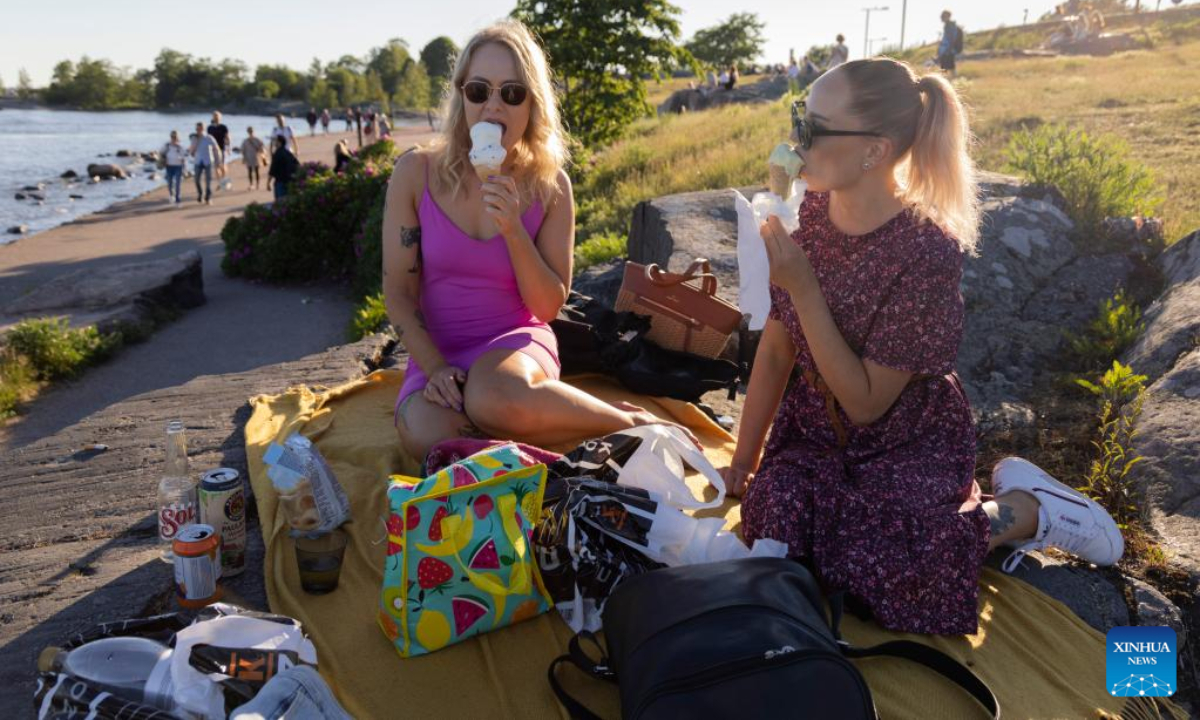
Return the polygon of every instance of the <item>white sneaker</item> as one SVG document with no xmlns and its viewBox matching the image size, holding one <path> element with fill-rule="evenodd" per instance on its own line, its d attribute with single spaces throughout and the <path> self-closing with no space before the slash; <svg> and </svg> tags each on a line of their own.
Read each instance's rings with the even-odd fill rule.
<svg viewBox="0 0 1200 720">
<path fill-rule="evenodd" d="M 1125 543 L 1119 528 L 1108 512 L 1099 504 L 1053 478 L 1046 472 L 1029 461 L 1016 457 L 1008 457 L 995 464 L 992 475 L 993 492 L 998 497 L 1011 491 L 1024 491 L 1039 500 L 1038 527 L 1033 538 L 1018 546 L 1001 565 L 1005 572 L 1012 573 L 1028 552 L 1052 546 L 1071 553 L 1085 561 L 1101 566 L 1113 565 L 1122 557 Z"/>
</svg>

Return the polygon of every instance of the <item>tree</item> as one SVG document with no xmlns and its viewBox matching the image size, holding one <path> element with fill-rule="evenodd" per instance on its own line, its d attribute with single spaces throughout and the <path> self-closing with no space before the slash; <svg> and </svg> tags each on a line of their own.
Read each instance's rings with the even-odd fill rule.
<svg viewBox="0 0 1200 720">
<path fill-rule="evenodd" d="M 697 31 L 686 47 L 695 58 L 707 64 L 725 68 L 731 65 L 743 65 L 752 62 L 760 56 L 764 42 L 763 31 L 766 25 L 753 13 L 744 12 L 732 14 L 724 23 Z"/>
<path fill-rule="evenodd" d="M 810 61 L 819 68 L 823 68 L 832 54 L 833 45 L 829 45 L 817 46 L 815 45 L 810 47 L 806 54 Z"/>
<path fill-rule="evenodd" d="M 17 96 L 22 100 L 26 100 L 32 98 L 34 94 L 30 77 L 26 69 L 23 67 L 19 69 L 17 92 Z M 0 88 L 4 87 L 0 84 Z"/>
<path fill-rule="evenodd" d="M 398 83 L 398 87 L 392 98 L 394 105 L 400 108 L 419 110 L 431 107 L 430 79 L 423 65 L 417 62 L 410 60 L 402 72 Z"/>
<path fill-rule="evenodd" d="M 445 80 L 451 78 L 456 60 L 460 50 L 450 38 L 441 36 L 430 41 L 420 52 L 420 61 L 431 79 L 440 79 Z"/>
<path fill-rule="evenodd" d="M 319 77 L 315 82 L 308 95 L 308 102 L 310 107 L 323 109 L 330 108 L 336 108 L 338 105 L 338 96 L 336 92 L 329 84 L 325 78 Z"/>
<path fill-rule="evenodd" d="M 369 70 L 366 74 L 365 79 L 365 84 L 364 101 L 373 104 L 377 104 L 386 112 L 390 111 L 389 99 L 389 95 L 384 89 L 380 74 L 373 70 Z"/>
<path fill-rule="evenodd" d="M 681 10 L 666 0 L 612 0 L 606 3 L 587 0 L 519 0 L 512 14 L 540 37 L 560 86 L 563 117 L 570 131 L 587 145 L 596 146 L 608 143 L 620 136 L 629 124 L 653 111 L 647 100 L 645 75 L 660 79 L 672 61 L 695 62 L 690 53 L 676 44 L 680 33 L 677 18 Z"/>
<path fill-rule="evenodd" d="M 389 96 L 397 91 L 401 74 L 408 63 L 412 61 L 404 41 L 395 37 L 382 47 L 375 48 L 370 51 L 366 67 L 368 73 L 373 72 L 378 75 L 382 89 Z"/>
<path fill-rule="evenodd" d="M 257 96 L 266 99 L 273 99 L 279 96 L 280 90 L 278 83 L 273 80 L 267 79 L 256 81 L 254 85 Z"/>
</svg>

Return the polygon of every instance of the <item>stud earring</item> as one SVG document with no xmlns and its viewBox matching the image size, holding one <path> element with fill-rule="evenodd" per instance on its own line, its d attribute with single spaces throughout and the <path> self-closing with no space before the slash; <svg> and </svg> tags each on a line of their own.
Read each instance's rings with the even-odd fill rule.
<svg viewBox="0 0 1200 720">
<path fill-rule="evenodd" d="M 871 166 L 871 164 L 869 163 L 865 163 L 861 166 L 863 170 L 869 170 Z"/>
</svg>

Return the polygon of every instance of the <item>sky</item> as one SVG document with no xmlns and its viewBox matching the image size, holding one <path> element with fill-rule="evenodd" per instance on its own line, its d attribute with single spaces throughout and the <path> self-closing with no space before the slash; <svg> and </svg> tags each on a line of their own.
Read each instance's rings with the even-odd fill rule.
<svg viewBox="0 0 1200 720">
<path fill-rule="evenodd" d="M 433 38 L 445 34 L 461 47 L 473 32 L 506 15 L 516 3 L 511 0 L 389 0 L 362 4 L 307 0 L 265 5 L 228 0 L 209 0 L 197 5 L 131 0 L 55 0 L 51 2 L 10 1 L 6 5 L 0 31 L 0 83 L 15 87 L 21 67 L 27 70 L 35 87 L 47 85 L 56 62 L 86 56 L 111 60 L 117 67 L 149 68 L 163 46 L 199 57 L 242 59 L 252 70 L 257 64 L 283 64 L 305 71 L 315 56 L 326 63 L 347 54 L 360 56 L 396 36 L 407 41 L 414 54 Z M 889 10 L 870 13 L 870 33 L 875 51 L 900 41 L 902 0 L 862 0 L 848 3 L 837 0 L 676 0 L 684 39 L 739 12 L 754 12 L 766 23 L 763 61 L 786 62 L 790 47 L 800 56 L 810 45 L 830 44 L 839 32 L 845 34 L 852 58 L 862 57 L 866 14 L 861 8 L 887 6 Z M 968 31 L 1021 24 L 1026 7 L 1031 22 L 1053 8 L 1055 0 L 907 0 L 906 45 L 936 39 L 941 29 L 939 13 L 947 8 Z"/>
</svg>

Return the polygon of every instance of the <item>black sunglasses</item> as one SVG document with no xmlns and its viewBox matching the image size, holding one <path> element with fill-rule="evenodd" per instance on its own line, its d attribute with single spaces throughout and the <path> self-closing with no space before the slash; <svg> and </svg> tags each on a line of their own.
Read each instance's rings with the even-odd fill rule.
<svg viewBox="0 0 1200 720">
<path fill-rule="evenodd" d="M 797 142 L 802 149 L 807 150 L 811 149 L 814 138 L 821 136 L 861 136 L 884 137 L 879 133 L 864 131 L 854 131 L 832 130 L 819 127 L 813 122 L 804 118 L 805 101 L 795 101 L 791 107 L 791 116 L 793 128 Z"/>
<path fill-rule="evenodd" d="M 524 103 L 528 93 L 527 88 L 519 83 L 513 82 L 504 83 L 499 88 L 495 88 L 485 81 L 474 80 L 463 83 L 461 87 L 465 98 L 473 104 L 483 104 L 489 100 L 493 92 L 498 90 L 502 101 L 511 106 L 518 106 Z"/>
</svg>

